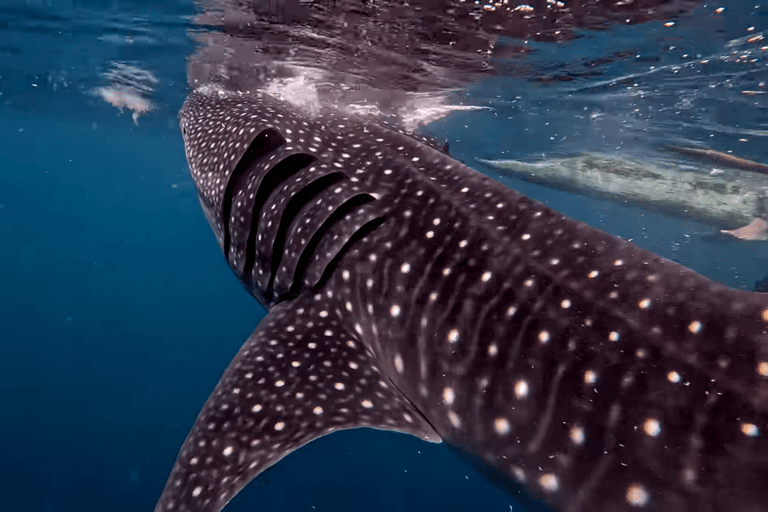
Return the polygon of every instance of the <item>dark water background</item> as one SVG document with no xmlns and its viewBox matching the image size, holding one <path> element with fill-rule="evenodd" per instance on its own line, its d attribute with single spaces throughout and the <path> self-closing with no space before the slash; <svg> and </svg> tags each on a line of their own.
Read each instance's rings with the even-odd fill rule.
<svg viewBox="0 0 768 512">
<path fill-rule="evenodd" d="M 186 167 L 176 115 L 187 92 L 187 60 L 196 50 L 190 35 L 195 7 L 191 2 L 0 1 L 0 512 L 121 511 L 152 510 L 188 429 L 225 366 L 264 314 L 228 270 L 201 212 Z M 598 150 L 649 159 L 663 143 L 697 143 L 768 163 L 767 69 L 768 42 L 755 38 L 768 28 L 768 3 L 756 0 L 704 4 L 666 28 L 663 20 L 590 32 L 563 42 L 507 40 L 498 44 L 527 49 L 491 60 L 498 73 L 478 78 L 450 95 L 450 101 L 485 109 L 454 113 L 428 126 L 424 131 L 449 140 L 452 155 L 471 165 L 476 157 L 528 159 Z M 227 510 L 279 511 L 492 511 L 523 510 L 446 449 L 394 434 L 359 429 L 325 437 L 296 452 L 265 473 L 232 502 Z M 739 242 L 714 236 L 714 228 L 600 200 L 558 192 L 491 174 L 510 186 L 561 211 L 681 263 L 728 285 L 749 289 L 768 272 L 767 242 Z M 129 109 L 121 114 L 94 91 L 117 81 L 129 84 L 153 102 L 155 108 L 133 122 Z"/>
</svg>

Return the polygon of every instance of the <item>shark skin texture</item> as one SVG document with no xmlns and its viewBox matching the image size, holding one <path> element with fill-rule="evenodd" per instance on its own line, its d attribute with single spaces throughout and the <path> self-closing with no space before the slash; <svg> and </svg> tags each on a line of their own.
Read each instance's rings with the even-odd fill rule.
<svg viewBox="0 0 768 512">
<path fill-rule="evenodd" d="M 552 511 L 726 511 L 754 512 L 768 508 L 768 296 L 728 288 L 622 240 L 570 219 L 459 163 L 425 139 L 382 124 L 329 111 L 309 114 L 262 93 L 236 93 L 208 87 L 191 92 L 179 116 L 186 153 L 202 206 L 228 262 L 240 281 L 269 311 L 226 370 L 184 442 L 155 512 L 219 512 L 243 486 L 289 453 L 316 438 L 338 430 L 362 427 L 392 430 L 443 443 L 474 461 L 516 498 Z"/>
</svg>

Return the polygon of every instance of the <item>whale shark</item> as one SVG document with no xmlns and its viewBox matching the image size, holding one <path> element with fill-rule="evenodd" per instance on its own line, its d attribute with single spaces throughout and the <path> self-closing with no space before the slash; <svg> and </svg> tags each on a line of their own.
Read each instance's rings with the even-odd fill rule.
<svg viewBox="0 0 768 512">
<path fill-rule="evenodd" d="M 726 287 L 623 240 L 566 217 L 456 161 L 431 140 L 376 121 L 327 110 L 308 112 L 260 92 L 241 93 L 206 85 L 190 93 L 179 115 L 188 164 L 205 214 L 228 263 L 244 288 L 269 310 L 220 378 L 183 444 L 155 511 L 218 512 L 247 484 L 286 455 L 317 438 L 338 430 L 365 427 L 401 432 L 447 446 L 478 464 L 493 481 L 524 502 L 554 511 L 765 511 L 768 495 L 768 296 Z"/>
</svg>

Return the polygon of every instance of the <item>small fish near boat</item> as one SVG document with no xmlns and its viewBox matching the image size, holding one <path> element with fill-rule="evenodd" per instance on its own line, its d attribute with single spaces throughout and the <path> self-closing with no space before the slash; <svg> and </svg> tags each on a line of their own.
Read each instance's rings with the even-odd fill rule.
<svg viewBox="0 0 768 512">
<path fill-rule="evenodd" d="M 511 160 L 494 160 L 476 159 L 479 163 L 524 181 L 586 195 L 590 195 L 712 225 L 720 229 L 722 233 L 746 240 L 768 240 L 768 197 L 768 175 L 723 167 L 720 172 L 707 174 L 669 162 L 655 161 L 637 161 L 618 156 L 594 153 L 587 153 L 576 157 L 549 159 L 533 163 Z"/>
</svg>

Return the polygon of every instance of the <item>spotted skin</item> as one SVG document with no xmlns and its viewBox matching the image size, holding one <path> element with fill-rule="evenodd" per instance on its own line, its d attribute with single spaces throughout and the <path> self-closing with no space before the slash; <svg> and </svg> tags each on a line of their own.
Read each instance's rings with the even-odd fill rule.
<svg viewBox="0 0 768 512">
<path fill-rule="evenodd" d="M 468 168 L 418 138 L 390 127 L 326 112 L 313 118 L 271 97 L 201 89 L 191 93 L 179 116 L 187 155 L 203 208 L 229 261 L 243 285 L 270 310 L 223 375 L 185 442 L 155 511 L 217 512 L 257 474 L 309 441 L 336 430 L 366 426 L 409 433 L 430 441 L 443 441 L 488 470 L 513 493 L 558 511 L 759 511 L 768 499 L 768 297 L 728 289 L 676 264 L 557 213 Z"/>
</svg>

